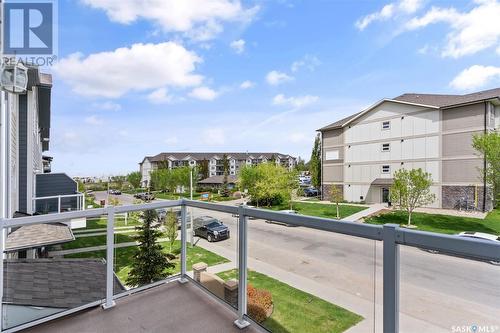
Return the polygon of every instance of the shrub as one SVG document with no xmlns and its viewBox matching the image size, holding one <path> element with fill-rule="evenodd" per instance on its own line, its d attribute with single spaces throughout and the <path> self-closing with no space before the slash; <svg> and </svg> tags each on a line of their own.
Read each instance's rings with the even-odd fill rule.
<svg viewBox="0 0 500 333">
<path fill-rule="evenodd" d="M 247 288 L 248 299 L 247 310 L 250 317 L 256 321 L 260 323 L 267 319 L 270 314 L 270 311 L 273 304 L 272 299 L 272 295 L 269 291 L 261 289 L 255 289 L 250 283 Z"/>
</svg>

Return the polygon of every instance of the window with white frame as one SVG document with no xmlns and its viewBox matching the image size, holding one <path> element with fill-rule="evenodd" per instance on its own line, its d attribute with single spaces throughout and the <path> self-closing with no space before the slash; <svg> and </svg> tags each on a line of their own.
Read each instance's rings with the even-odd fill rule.
<svg viewBox="0 0 500 333">
<path fill-rule="evenodd" d="M 335 160 L 339 159 L 339 150 L 334 150 L 330 151 L 326 151 L 325 154 L 325 159 L 328 160 Z"/>
<path fill-rule="evenodd" d="M 383 143 L 381 146 L 382 153 L 383 152 L 389 152 L 390 150 L 390 143 Z"/>
<path fill-rule="evenodd" d="M 390 128 L 390 121 L 386 121 L 382 122 L 382 130 L 389 130 Z"/>
<path fill-rule="evenodd" d="M 382 165 L 382 173 L 386 174 L 390 173 L 390 165 Z"/>
</svg>

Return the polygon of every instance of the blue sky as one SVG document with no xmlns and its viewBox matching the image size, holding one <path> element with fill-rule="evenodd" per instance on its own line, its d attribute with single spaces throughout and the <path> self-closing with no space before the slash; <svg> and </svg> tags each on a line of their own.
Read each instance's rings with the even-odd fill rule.
<svg viewBox="0 0 500 333">
<path fill-rule="evenodd" d="M 500 86 L 500 3 L 496 1 L 443 1 L 409 0 L 381 1 L 313 1 L 148 0 L 141 1 L 75 0 L 59 2 L 59 63 L 50 70 L 54 75 L 51 153 L 54 157 L 53 169 L 75 175 L 100 175 L 120 174 L 135 170 L 144 156 L 166 151 L 279 151 L 308 159 L 316 129 L 368 106 L 383 98 L 390 98 L 406 92 L 449 93 L 461 94 Z"/>
</svg>

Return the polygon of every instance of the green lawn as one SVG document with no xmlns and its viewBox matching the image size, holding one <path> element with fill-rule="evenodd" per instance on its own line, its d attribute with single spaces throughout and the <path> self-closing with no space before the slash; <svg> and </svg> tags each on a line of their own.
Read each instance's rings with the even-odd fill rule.
<svg viewBox="0 0 500 333">
<path fill-rule="evenodd" d="M 187 270 L 191 270 L 193 263 L 204 262 L 211 266 L 228 262 L 230 261 L 223 257 L 197 246 L 193 247 L 187 246 Z M 119 248 L 115 249 L 115 272 L 121 281 L 124 283 L 130 270 L 130 263 L 132 262 L 136 247 L 132 246 L 133 247 Z M 65 258 L 106 258 L 106 250 L 96 251 L 66 255 Z M 165 242 L 160 244 L 163 246 L 165 254 L 166 253 L 170 252 L 178 254 L 180 251 L 180 242 L 176 241 L 171 251 L 169 251 L 169 244 Z M 173 274 L 180 272 L 179 257 L 174 262 L 176 267 L 168 271 Z"/>
<path fill-rule="evenodd" d="M 63 250 L 73 249 L 103 245 L 106 245 L 106 235 L 100 235 L 102 236 L 81 237 L 77 237 L 74 241 L 62 244 L 61 246 Z M 132 237 L 135 233 L 136 232 L 130 233 L 125 234 L 117 233 L 114 236 L 114 243 L 121 243 L 132 242 L 134 241 Z"/>
<path fill-rule="evenodd" d="M 300 214 L 305 215 L 336 219 L 336 205 L 334 204 L 310 203 L 298 202 L 292 202 L 292 209 L 296 210 Z M 362 206 L 339 205 L 340 218 L 344 218 L 367 208 L 368 207 Z M 275 210 L 279 210 L 290 209 L 290 205 L 283 205 L 279 206 L 274 206 L 269 209 Z"/>
<path fill-rule="evenodd" d="M 260 273 L 253 271 L 248 271 L 248 282 L 257 288 L 265 289 L 271 292 L 273 300 L 274 307 L 272 315 L 262 323 L 263 326 L 274 333 L 301 332 L 315 333 L 324 332 L 336 333 L 343 332 L 362 320 L 362 317 L 345 309 L 333 304 Z M 231 270 L 217 274 L 223 279 L 226 280 L 237 277 L 237 270 Z"/>
<path fill-rule="evenodd" d="M 105 229 L 107 225 L 107 217 L 104 217 L 100 218 L 88 218 L 87 221 L 85 230 L 86 229 L 101 229 L 99 228 Z M 127 224 L 125 224 L 125 218 L 121 216 L 115 216 L 114 227 L 133 226 L 137 225 L 140 223 L 135 218 L 129 217 L 127 220 Z"/>
<path fill-rule="evenodd" d="M 465 231 L 470 231 L 481 232 L 499 235 L 500 233 L 500 208 L 497 209 L 490 212 L 484 220 L 473 218 L 444 215 L 420 213 L 412 213 L 412 224 L 418 227 L 418 230 L 447 234 L 454 234 Z M 390 223 L 406 225 L 407 221 L 407 214 L 399 211 L 394 211 L 383 215 L 375 216 L 365 219 L 365 223 L 376 224 L 381 224 Z"/>
</svg>

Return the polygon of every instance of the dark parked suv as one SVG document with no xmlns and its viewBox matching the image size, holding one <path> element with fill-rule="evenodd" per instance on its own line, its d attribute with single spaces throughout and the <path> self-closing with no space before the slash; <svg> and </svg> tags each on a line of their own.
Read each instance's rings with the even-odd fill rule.
<svg viewBox="0 0 500 333">
<path fill-rule="evenodd" d="M 200 237 L 207 239 L 210 242 L 226 239 L 230 238 L 230 233 L 229 228 L 217 219 L 209 216 L 201 216 L 203 217 L 198 217 L 193 220 L 194 228 L 194 235 Z"/>
</svg>

